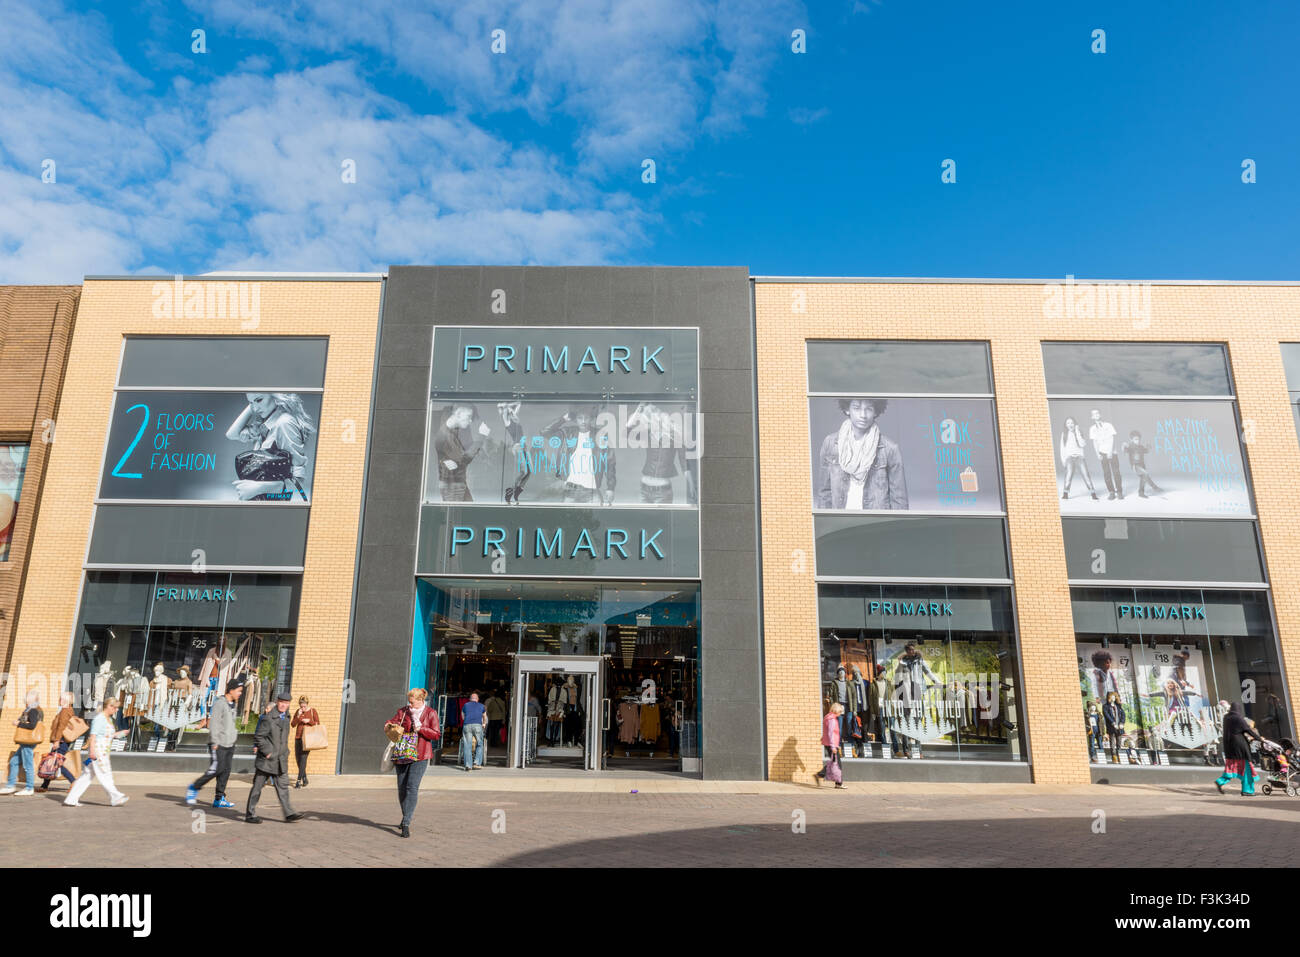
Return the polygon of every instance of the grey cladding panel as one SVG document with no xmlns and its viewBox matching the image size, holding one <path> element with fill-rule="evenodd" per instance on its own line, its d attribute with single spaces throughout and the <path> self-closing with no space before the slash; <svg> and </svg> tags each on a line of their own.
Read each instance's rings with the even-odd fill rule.
<svg viewBox="0 0 1300 957">
<path fill-rule="evenodd" d="M 207 566 L 282 567 L 303 567 L 309 509 L 268 505 L 228 506 L 98 505 L 88 562 L 96 565 L 190 566 L 195 560 L 194 549 L 202 549 Z"/>
</svg>

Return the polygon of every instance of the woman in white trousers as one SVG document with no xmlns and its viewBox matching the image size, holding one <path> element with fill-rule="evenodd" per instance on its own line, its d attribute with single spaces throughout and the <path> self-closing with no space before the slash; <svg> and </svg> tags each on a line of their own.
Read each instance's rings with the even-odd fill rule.
<svg viewBox="0 0 1300 957">
<path fill-rule="evenodd" d="M 128 797 L 118 790 L 114 783 L 110 760 L 110 751 L 113 738 L 129 732 L 116 730 L 112 720 L 119 706 L 118 698 L 110 697 L 104 700 L 101 712 L 93 721 L 88 737 L 89 759 L 63 803 L 67 806 L 79 806 L 79 799 L 89 787 L 93 776 L 108 793 L 112 807 L 126 803 Z"/>
</svg>

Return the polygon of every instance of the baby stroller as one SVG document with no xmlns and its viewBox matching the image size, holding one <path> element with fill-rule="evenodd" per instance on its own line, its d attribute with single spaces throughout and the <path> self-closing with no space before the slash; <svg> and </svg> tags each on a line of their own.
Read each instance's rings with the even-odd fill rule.
<svg viewBox="0 0 1300 957">
<path fill-rule="evenodd" d="M 1269 796 L 1275 788 L 1284 790 L 1287 795 L 1293 797 L 1300 793 L 1300 767 L 1296 766 L 1295 746 L 1289 739 L 1283 739 L 1280 744 L 1266 739 L 1261 741 L 1259 748 L 1259 761 L 1263 774 L 1263 781 L 1260 787 L 1262 793 Z"/>
</svg>

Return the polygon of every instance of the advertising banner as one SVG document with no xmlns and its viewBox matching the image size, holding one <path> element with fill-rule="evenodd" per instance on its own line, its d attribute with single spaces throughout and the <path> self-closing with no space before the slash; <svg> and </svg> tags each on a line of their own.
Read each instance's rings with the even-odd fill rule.
<svg viewBox="0 0 1300 957">
<path fill-rule="evenodd" d="M 524 400 L 484 401 L 433 399 L 429 414 L 424 502 L 590 506 L 621 505 L 696 506 L 698 502 L 700 431 L 694 403 Z"/>
<path fill-rule="evenodd" d="M 254 501 L 306 503 L 310 500 L 322 400 L 320 394 L 168 391 L 118 391 L 114 402 L 99 494 L 102 499 L 214 502 Z"/>
<path fill-rule="evenodd" d="M 1124 734 L 1131 737 L 1130 746 L 1138 746 L 1137 735 L 1142 725 L 1133 678 L 1134 666 L 1132 650 L 1121 647 L 1104 647 L 1098 643 L 1077 643 L 1076 647 L 1084 711 L 1089 703 L 1095 703 L 1099 712 L 1103 710 L 1106 694 L 1116 691 L 1124 710 Z"/>
<path fill-rule="evenodd" d="M 994 433 L 992 399 L 829 397 L 811 397 L 809 412 L 814 509 L 853 511 L 906 510 L 966 512 L 1002 510 L 1002 483 Z"/>
<path fill-rule="evenodd" d="M 1205 686 L 1206 676 L 1202 652 L 1198 649 L 1185 647 L 1177 651 L 1165 645 L 1145 650 L 1137 664 L 1137 685 L 1143 725 L 1148 728 L 1167 746 L 1190 750 L 1200 748 L 1220 737 L 1215 724 L 1209 692 Z"/>
<path fill-rule="evenodd" d="M 16 515 L 26 470 L 29 446 L 25 444 L 7 444 L 0 444 L 0 561 L 8 561 Z"/>
<path fill-rule="evenodd" d="M 996 641 L 953 642 L 920 645 L 897 643 L 876 647 L 885 649 L 881 661 L 886 670 L 879 680 L 885 681 L 889 697 L 885 705 L 892 729 L 904 737 L 922 742 L 938 740 L 957 731 L 984 739 L 1005 738 L 1002 695 L 1000 643 Z"/>
<path fill-rule="evenodd" d="M 1114 514 L 1129 516 L 1158 516 L 1163 514 L 1248 515 L 1252 509 L 1232 401 L 1049 399 L 1054 457 L 1062 515 Z"/>
</svg>

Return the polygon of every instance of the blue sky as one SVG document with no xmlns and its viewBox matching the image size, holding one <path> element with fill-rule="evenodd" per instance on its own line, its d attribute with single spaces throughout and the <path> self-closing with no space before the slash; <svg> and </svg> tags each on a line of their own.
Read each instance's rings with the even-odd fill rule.
<svg viewBox="0 0 1300 957">
<path fill-rule="evenodd" d="M 326 0 L 319 3 L 0 3 L 0 282 L 76 282 L 85 274 L 224 270 L 378 270 L 395 263 L 747 265 L 757 275 L 1299 279 L 1300 165 L 1300 4 L 955 2 L 888 0 L 817 2 L 535 0 L 527 4 Z M 207 53 L 192 53 L 192 30 L 205 30 Z M 957 183 L 941 183 L 943 160 L 955 160 Z M 1105 29 L 1106 53 L 1092 53 L 1092 30 Z M 806 30 L 806 53 L 792 52 L 792 30 Z M 1257 163 L 1257 183 L 1243 184 L 1241 162 Z M 655 160 L 656 183 L 642 183 L 642 160 Z M 505 53 L 491 52 L 492 30 L 505 30 Z M 343 161 L 356 162 L 356 183 L 342 182 Z M 41 181 L 44 161 L 54 160 L 55 183 Z"/>
</svg>

